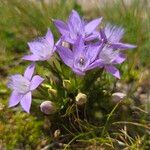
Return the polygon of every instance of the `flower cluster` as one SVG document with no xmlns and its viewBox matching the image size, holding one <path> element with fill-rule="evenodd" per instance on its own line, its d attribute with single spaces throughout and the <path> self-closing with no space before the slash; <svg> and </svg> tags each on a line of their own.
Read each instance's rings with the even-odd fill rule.
<svg viewBox="0 0 150 150">
<path fill-rule="evenodd" d="M 99 32 L 96 30 L 100 24 L 103 18 L 99 18 L 87 23 L 82 19 L 80 17 L 77 12 L 73 10 L 69 18 L 67 23 L 65 23 L 59 20 L 54 20 L 54 22 L 56 26 L 61 34 L 61 37 L 59 41 L 65 41 L 71 44 L 72 49 L 71 49 L 64 47 L 60 44 L 56 45 L 57 49 L 57 51 L 64 62 L 67 65 L 77 74 L 82 75 L 84 75 L 87 70 L 90 70 L 96 68 L 102 68 L 104 67 L 106 71 L 107 71 L 113 75 L 118 78 L 120 78 L 120 74 L 118 70 L 115 66 L 116 64 L 120 64 L 125 61 L 125 57 L 123 53 L 122 54 L 122 50 L 131 48 L 135 48 L 135 46 L 134 45 L 121 43 L 120 41 L 123 36 L 124 32 L 124 29 L 120 27 L 113 26 L 109 24 L 107 24 L 105 28 L 101 28 Z"/>
<path fill-rule="evenodd" d="M 72 69 L 72 71 L 78 75 L 85 75 L 87 71 L 92 69 L 99 68 L 103 68 L 117 78 L 120 78 L 120 74 L 118 69 L 116 68 L 116 64 L 120 64 L 126 60 L 124 53 L 123 55 L 123 50 L 128 49 L 135 48 L 136 46 L 129 44 L 119 42 L 122 38 L 125 30 L 121 27 L 114 26 L 110 24 L 106 24 L 104 28 L 100 27 L 101 22 L 103 18 L 98 18 L 91 21 L 87 22 L 82 18 L 79 15 L 75 10 L 72 10 L 67 22 L 64 22 L 60 20 L 53 20 L 54 23 L 61 35 L 59 39 L 55 45 L 53 34 L 49 28 L 46 35 L 28 43 L 29 48 L 30 50 L 30 54 L 23 57 L 23 60 L 27 60 L 33 62 L 25 71 L 24 76 L 18 74 L 11 76 L 8 85 L 9 88 L 13 90 L 12 94 L 10 98 L 9 105 L 11 107 L 16 105 L 20 102 L 21 105 L 24 110 L 29 113 L 31 105 L 31 92 L 37 88 L 43 81 L 44 79 L 38 75 L 32 76 L 34 72 L 35 64 L 36 61 L 46 61 L 50 59 L 56 51 L 64 63 Z M 63 43 L 67 43 L 67 47 L 65 44 Z"/>
</svg>

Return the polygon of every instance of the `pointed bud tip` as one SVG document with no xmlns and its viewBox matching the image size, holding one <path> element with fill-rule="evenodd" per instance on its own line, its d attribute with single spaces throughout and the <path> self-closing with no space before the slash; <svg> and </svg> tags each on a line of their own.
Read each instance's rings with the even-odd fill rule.
<svg viewBox="0 0 150 150">
<path fill-rule="evenodd" d="M 70 80 L 63 80 L 63 87 L 67 89 L 67 90 L 71 89 L 71 84 Z"/>
</svg>

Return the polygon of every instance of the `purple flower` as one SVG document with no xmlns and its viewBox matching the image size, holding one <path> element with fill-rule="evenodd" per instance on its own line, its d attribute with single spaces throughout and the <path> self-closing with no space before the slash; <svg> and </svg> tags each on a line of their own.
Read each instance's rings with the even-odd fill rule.
<svg viewBox="0 0 150 150">
<path fill-rule="evenodd" d="M 54 45 L 54 40 L 53 35 L 50 30 L 49 28 L 45 36 L 43 37 L 41 37 L 37 39 L 34 41 L 28 43 L 30 50 L 32 54 L 24 56 L 23 58 L 24 60 L 35 61 L 42 61 L 47 60 L 51 57 L 55 50 Z"/>
<path fill-rule="evenodd" d="M 100 67 L 104 67 L 106 71 L 110 73 L 114 76 L 118 78 L 120 78 L 120 75 L 119 70 L 113 65 L 120 64 L 125 61 L 126 57 L 125 59 L 125 55 L 120 52 L 120 50 L 115 50 L 110 47 L 111 46 L 106 45 L 106 47 L 105 45 L 99 54 L 99 57 L 101 61 L 101 63 Z"/>
<path fill-rule="evenodd" d="M 78 13 L 74 10 L 73 9 L 70 15 L 67 23 L 62 22 L 64 21 L 58 20 L 54 20 L 54 23 L 61 34 L 63 38 L 63 40 L 73 44 L 77 39 L 79 35 L 83 37 L 81 38 L 84 38 L 84 40 L 88 41 L 92 40 L 99 37 L 98 36 L 98 35 L 96 31 L 95 30 L 96 28 L 100 23 L 102 19 L 102 18 L 95 19 L 92 21 L 86 24 L 80 17 Z"/>
<path fill-rule="evenodd" d="M 124 29 L 120 27 L 113 26 L 109 24 L 107 24 L 105 28 L 100 30 L 100 36 L 101 42 L 105 42 L 103 43 L 110 45 L 112 48 L 117 49 L 123 50 L 125 49 L 129 49 L 136 48 L 136 46 L 134 45 L 122 43 L 120 41 L 122 38 L 124 34 Z"/>
<path fill-rule="evenodd" d="M 65 47 L 60 46 L 56 46 L 57 48 L 57 50 L 61 58 L 67 66 L 68 65 L 76 74 L 81 75 L 85 75 L 85 72 L 88 70 L 90 70 L 99 66 L 101 61 L 100 59 L 97 59 L 97 57 L 101 49 L 101 47 L 99 44 L 98 46 L 94 45 L 84 45 L 84 42 L 81 36 L 77 38 L 77 40 L 73 46 L 73 50 L 71 50 Z"/>
<path fill-rule="evenodd" d="M 31 92 L 37 88 L 42 82 L 44 79 L 42 78 L 38 75 L 32 76 L 34 72 L 35 65 L 33 64 L 29 65 L 25 71 L 24 76 L 23 76 L 20 74 L 12 75 L 8 83 L 8 87 L 13 90 L 9 101 L 9 107 L 12 107 L 16 105 L 20 102 L 21 105 L 24 110 L 28 113 L 29 113 L 31 105 L 32 98 L 32 94 Z"/>
</svg>

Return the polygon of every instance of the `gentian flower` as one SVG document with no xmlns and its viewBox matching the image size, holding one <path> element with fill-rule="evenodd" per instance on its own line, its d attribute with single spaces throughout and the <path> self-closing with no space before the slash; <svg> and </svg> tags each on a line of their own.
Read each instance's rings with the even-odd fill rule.
<svg viewBox="0 0 150 150">
<path fill-rule="evenodd" d="M 126 57 L 125 59 L 125 55 L 120 52 L 120 50 L 115 50 L 107 45 L 105 46 L 104 46 L 99 54 L 99 57 L 101 61 L 100 67 L 104 67 L 106 71 L 110 73 L 114 76 L 118 78 L 120 78 L 120 75 L 119 70 L 113 65 L 120 64 L 125 61 Z"/>
<path fill-rule="evenodd" d="M 124 34 L 124 29 L 120 27 L 109 25 L 111 24 L 107 24 L 105 28 L 100 30 L 100 38 L 101 42 L 102 42 L 109 45 L 110 46 L 115 49 L 121 49 L 119 50 L 129 49 L 136 48 L 136 46 L 134 45 L 123 43 L 120 42 L 120 41 L 122 38 Z"/>
<path fill-rule="evenodd" d="M 32 97 L 32 91 L 36 89 L 42 82 L 44 79 L 42 78 L 38 75 L 32 76 L 34 72 L 35 65 L 34 64 L 30 64 L 32 65 L 28 66 L 24 73 L 24 76 L 23 76 L 20 74 L 12 75 L 8 83 L 8 87 L 13 90 L 9 101 L 9 107 L 11 107 L 15 106 L 20 102 L 21 105 L 25 112 L 29 113 L 31 105 Z"/>
<path fill-rule="evenodd" d="M 24 60 L 35 61 L 41 61 L 48 60 L 53 54 L 55 50 L 54 44 L 54 40 L 53 35 L 50 30 L 49 28 L 45 36 L 44 37 L 40 37 L 37 39 L 33 41 L 28 43 L 30 50 L 32 54 L 31 55 L 27 55 L 23 57 Z"/>
<path fill-rule="evenodd" d="M 99 36 L 95 30 L 96 28 L 100 23 L 102 19 L 102 18 L 95 19 L 92 21 L 86 24 L 84 20 L 83 22 L 83 19 L 81 19 L 78 13 L 74 10 L 73 9 L 70 15 L 67 23 L 64 22 L 60 20 L 54 20 L 54 23 L 61 34 L 63 38 L 62 38 L 63 40 L 68 42 L 72 44 L 76 41 L 79 35 L 83 37 L 82 38 L 86 41 L 89 41 L 99 37 L 97 36 Z"/>
<path fill-rule="evenodd" d="M 99 66 L 101 61 L 99 60 L 101 59 L 97 59 L 97 57 L 100 51 L 101 47 L 100 45 L 88 45 L 88 46 L 84 44 L 84 41 L 82 37 L 80 35 L 77 40 L 73 46 L 73 49 L 71 50 L 68 48 L 59 45 L 55 46 L 57 47 L 57 50 L 61 58 L 67 66 L 69 66 L 76 74 L 81 75 L 85 75 L 85 71 L 93 69 Z"/>
</svg>

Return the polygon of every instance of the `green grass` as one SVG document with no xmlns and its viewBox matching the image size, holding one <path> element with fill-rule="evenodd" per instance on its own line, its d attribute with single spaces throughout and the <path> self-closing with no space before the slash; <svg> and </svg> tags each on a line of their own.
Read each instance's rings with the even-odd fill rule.
<svg viewBox="0 0 150 150">
<path fill-rule="evenodd" d="M 44 1 L 39 1 L 37 4 L 36 2 L 27 0 L 28 1 L 14 0 L 11 1 L 7 0 L 1 0 L 0 3 L 0 11 L 1 16 L 0 27 L 2 43 L 0 45 L 3 45 L 6 49 L 13 50 L 18 51 L 16 52 L 23 51 L 24 51 L 27 46 L 26 47 L 26 42 L 29 41 L 37 36 L 42 35 L 46 32 L 46 31 L 49 26 L 54 33 L 57 38 L 59 36 L 58 35 L 54 26 L 51 19 L 55 18 L 66 19 L 66 18 L 72 9 L 75 9 L 80 10 L 80 6 L 78 6 L 74 1 L 68 2 L 70 1 L 63 1 L 59 0 L 55 3 L 51 3 L 49 4 L 42 2 Z"/>
<path fill-rule="evenodd" d="M 120 149 L 143 150 L 149 149 L 150 145 L 149 136 L 150 127 L 149 126 L 149 109 L 150 103 L 134 96 L 140 86 L 143 90 L 141 94 L 145 94 L 148 95 L 149 89 L 149 77 L 150 73 L 148 69 L 150 63 L 149 59 L 150 35 L 150 19 L 148 5 L 148 0 L 134 0 L 130 6 L 125 5 L 122 0 L 114 2 L 114 5 L 109 5 L 109 2 L 101 9 L 97 3 L 97 8 L 91 11 L 83 12 L 80 6 L 74 1 L 59 0 L 55 3 L 49 4 L 44 3 L 42 0 L 36 3 L 26 0 L 27 1 L 15 0 L 0 0 L 0 67 L 0 126 L 0 147 L 8 149 L 22 148 L 23 147 L 27 149 L 40 149 L 46 145 L 56 147 L 61 144 L 64 149 L 86 148 L 93 149 Z M 97 80 L 97 74 L 94 79 L 89 78 L 92 73 L 86 76 L 84 80 L 76 77 L 76 83 L 74 80 L 75 76 L 65 67 L 63 67 L 63 79 L 71 80 L 71 89 L 65 89 L 65 92 L 58 88 L 58 97 L 49 97 L 59 105 L 65 107 L 53 116 L 44 116 L 40 111 L 38 106 L 33 102 L 32 111 L 32 115 L 28 115 L 20 111 L 20 108 L 15 108 L 13 109 L 7 108 L 8 98 L 10 92 L 6 87 L 7 79 L 8 75 L 16 73 L 22 73 L 25 68 L 27 63 L 22 61 L 21 58 L 24 54 L 28 52 L 27 42 L 39 36 L 44 35 L 48 27 L 50 27 L 55 36 L 55 40 L 57 40 L 59 35 L 51 20 L 57 18 L 66 20 L 72 8 L 78 10 L 85 18 L 90 19 L 101 16 L 103 16 L 105 23 L 109 22 L 116 25 L 120 25 L 124 27 L 126 31 L 123 41 L 137 45 L 136 50 L 127 51 L 128 58 L 127 62 L 120 66 L 122 77 L 120 81 L 116 80 L 109 75 L 103 72 L 101 78 Z M 72 102 L 68 102 L 71 98 L 73 101 L 75 96 L 78 92 L 78 87 L 88 95 L 88 101 L 85 107 L 78 107 Z M 127 96 L 122 102 L 116 103 L 112 102 L 111 98 L 111 94 L 118 90 L 117 86 L 120 82 L 122 86 L 121 92 L 128 88 Z M 58 129 L 62 132 L 55 138 L 54 133 Z M 49 67 L 44 69 L 44 73 L 49 76 Z M 42 75 L 43 69 L 39 64 L 38 72 Z M 55 83 L 51 86 L 56 89 Z M 46 94 L 47 88 L 43 87 Z M 92 84 L 95 80 L 97 84 Z M 89 84 L 91 84 L 91 88 L 89 88 Z M 71 75 L 68 77 L 68 72 Z"/>
</svg>

